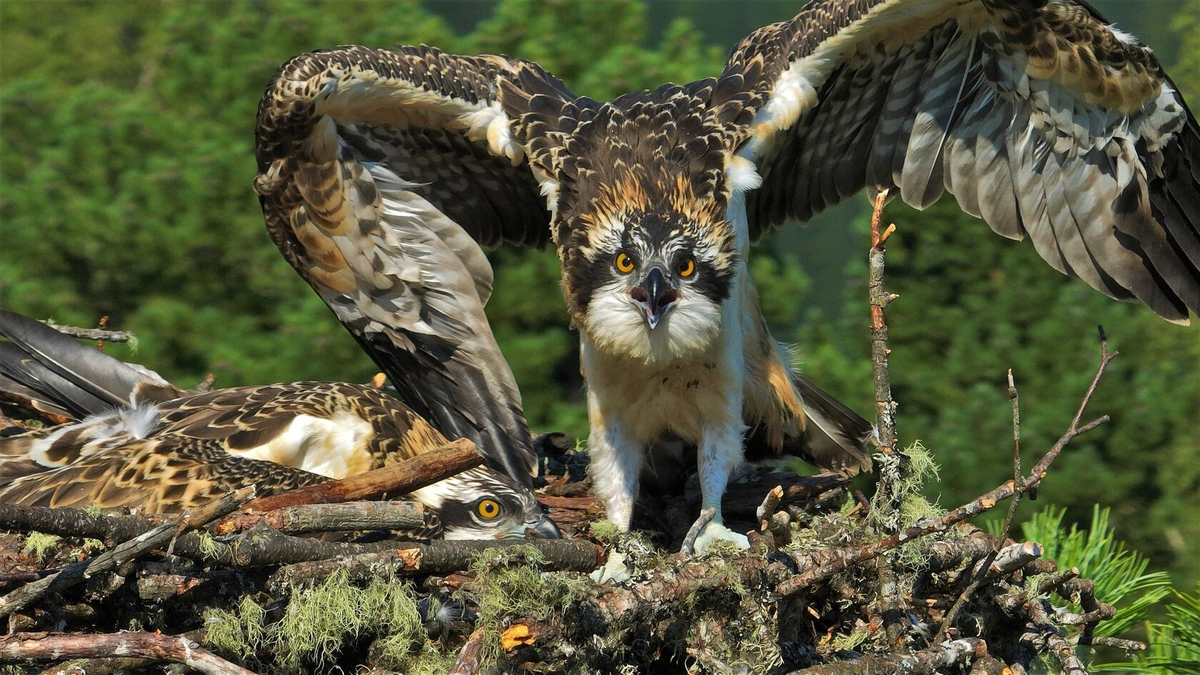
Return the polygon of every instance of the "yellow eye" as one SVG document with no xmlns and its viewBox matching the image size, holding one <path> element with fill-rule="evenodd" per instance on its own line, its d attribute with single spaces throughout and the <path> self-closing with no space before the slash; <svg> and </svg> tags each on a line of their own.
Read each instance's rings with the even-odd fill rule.
<svg viewBox="0 0 1200 675">
<path fill-rule="evenodd" d="M 695 271 L 695 260 L 689 257 L 682 260 L 679 266 L 679 276 L 683 278 L 687 278 L 693 275 Z"/>
<path fill-rule="evenodd" d="M 627 274 L 633 271 L 634 267 L 634 261 L 630 256 L 623 252 L 617 256 L 615 266 L 622 274 Z"/>
<path fill-rule="evenodd" d="M 482 499 L 476 506 L 477 513 L 484 519 L 494 519 L 500 515 L 501 508 L 498 502 L 492 499 Z"/>
</svg>

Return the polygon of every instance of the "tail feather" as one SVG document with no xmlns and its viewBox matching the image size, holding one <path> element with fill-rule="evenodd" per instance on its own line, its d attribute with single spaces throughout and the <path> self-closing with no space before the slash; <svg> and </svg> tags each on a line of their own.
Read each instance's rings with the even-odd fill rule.
<svg viewBox="0 0 1200 675">
<path fill-rule="evenodd" d="M 128 406 L 136 386 L 147 382 L 157 385 L 167 385 L 166 381 L 153 371 L 121 362 L 37 321 L 13 312 L 0 309 L 0 331 L 10 342 L 0 344 L 0 374 L 40 394 L 43 398 L 63 409 L 69 410 L 78 418 L 116 406 Z"/>
<path fill-rule="evenodd" d="M 746 441 L 746 458 L 751 461 L 768 460 L 783 454 L 796 456 L 819 467 L 851 475 L 870 470 L 871 462 L 868 446 L 874 434 L 874 426 L 864 418 L 817 386 L 812 381 L 792 370 L 790 379 L 801 399 L 806 420 L 804 424 L 778 424 L 775 430 L 784 429 L 781 443 L 772 441 L 772 435 L 766 420 L 751 421 L 751 428 Z"/>
<path fill-rule="evenodd" d="M 809 422 L 802 435 L 802 441 L 815 457 L 841 457 L 841 464 L 848 469 L 853 469 L 852 473 L 870 469 L 871 463 L 867 447 L 875 432 L 874 425 L 820 388 L 803 376 L 793 372 L 793 382 L 802 397 Z"/>
</svg>

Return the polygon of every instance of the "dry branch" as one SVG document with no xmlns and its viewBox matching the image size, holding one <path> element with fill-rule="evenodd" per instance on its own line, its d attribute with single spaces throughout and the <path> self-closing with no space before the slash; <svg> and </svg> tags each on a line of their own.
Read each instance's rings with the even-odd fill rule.
<svg viewBox="0 0 1200 675">
<path fill-rule="evenodd" d="M 139 574 L 136 583 L 137 594 L 141 600 L 158 602 L 170 599 L 178 599 L 188 601 L 199 601 L 217 597 L 234 597 L 255 591 L 261 586 L 262 574 L 249 577 L 245 571 L 218 569 L 186 574 L 158 573 Z"/>
<path fill-rule="evenodd" d="M 67 633 L 17 633 L 0 638 L 0 663 L 54 662 L 82 658 L 120 657 L 145 659 L 151 662 L 177 662 L 209 675 L 255 675 L 252 671 L 242 668 L 211 653 L 188 638 L 145 632 L 124 632 L 111 634 Z"/>
<path fill-rule="evenodd" d="M 27 584 L 0 599 L 0 617 L 4 617 L 24 607 L 49 593 L 62 591 L 95 575 L 114 570 L 120 566 L 152 550 L 169 544 L 186 530 L 206 525 L 213 520 L 231 512 L 253 497 L 255 488 L 249 487 L 230 493 L 193 511 L 186 512 L 173 522 L 165 523 L 94 558 L 72 565 L 53 575 Z"/>
<path fill-rule="evenodd" d="M 1081 636 L 1078 641 L 1078 645 L 1091 646 L 1102 646 L 1131 651 L 1145 651 L 1149 646 L 1145 643 L 1137 641 L 1111 637 L 1089 636 Z"/>
<path fill-rule="evenodd" d="M 99 328 L 95 329 L 65 326 L 49 322 L 44 323 L 59 332 L 72 337 L 96 341 L 125 343 L 130 342 L 136 342 L 137 338 L 133 332 L 108 330 Z"/>
<path fill-rule="evenodd" d="M 876 196 L 871 220 L 871 245 L 869 257 L 868 286 L 871 320 L 871 347 L 880 451 L 888 456 L 896 452 L 898 439 L 895 418 L 896 404 L 891 393 L 888 359 L 890 352 L 888 345 L 888 332 L 883 310 L 898 296 L 888 294 L 883 287 L 886 242 L 895 229 L 893 224 L 881 232 L 881 218 L 888 194 L 886 188 Z"/>
<path fill-rule="evenodd" d="M 756 512 L 756 517 L 758 518 L 760 526 L 760 531 L 764 531 L 768 529 L 772 517 L 775 513 L 780 504 L 783 494 L 782 486 L 776 486 L 769 491 Z"/>
<path fill-rule="evenodd" d="M 1010 480 L 985 494 L 938 517 L 929 519 L 864 546 L 822 549 L 791 554 L 801 572 L 780 586 L 776 592 L 785 596 L 864 561 L 896 548 L 905 542 L 937 532 L 941 532 L 956 524 L 986 512 L 1004 500 L 1037 487 L 1047 474 L 1051 464 L 1071 440 L 1107 422 L 1110 418 L 1106 415 L 1080 426 L 1079 422 L 1095 391 L 1101 377 L 1118 352 L 1108 353 L 1106 340 L 1101 330 L 1101 362 L 1095 375 L 1068 430 L 1060 437 L 1019 486 L 1017 481 Z"/>
<path fill-rule="evenodd" d="M 1040 599 L 1033 599 L 1024 604 L 1023 608 L 1030 620 L 1031 633 L 1022 636 L 1022 640 L 1031 642 L 1042 651 L 1053 655 L 1061 666 L 1063 675 L 1086 675 L 1086 670 L 1071 644 L 1057 632 L 1057 628 L 1042 605 Z"/>
<path fill-rule="evenodd" d="M 789 675 L 917 675 L 934 673 L 940 669 L 963 665 L 973 660 L 987 655 L 987 647 L 983 640 L 976 638 L 969 638 L 952 641 L 943 646 L 907 655 L 867 655 L 853 660 L 841 661 L 819 665 L 790 673 Z"/>
<path fill-rule="evenodd" d="M 331 482 L 309 486 L 255 500 L 246 504 L 242 510 L 266 512 L 286 507 L 310 504 L 337 503 L 405 495 L 414 491 L 481 465 L 484 460 L 470 439 L 457 439 L 444 446 L 402 461 L 396 464 Z"/>
<path fill-rule="evenodd" d="M 998 539 L 998 546 L 1006 540 L 1014 519 L 1021 496 L 1026 488 L 1022 474 L 1020 448 L 1020 430 L 1019 397 L 1012 370 L 1007 372 L 1009 400 L 1012 412 L 1014 445 L 1013 454 L 1013 478 L 1015 492 L 1009 503 L 1009 508 Z M 986 580 L 997 576 L 1004 563 L 997 559 L 1001 552 L 998 548 L 979 566 L 980 570 L 976 577 L 960 595 L 945 617 L 939 630 L 933 641 L 935 644 L 944 641 L 949 631 L 954 627 L 957 616 L 963 607 Z M 1030 560 L 1041 555 L 1040 549 Z M 1024 565 L 1026 561 L 1018 563 L 1015 569 Z"/>
<path fill-rule="evenodd" d="M 214 534 L 223 535 L 246 531 L 260 524 L 265 525 L 286 534 L 300 534 L 382 529 L 414 531 L 429 527 L 433 522 L 423 505 L 414 501 L 392 501 L 380 502 L 357 501 L 337 504 L 309 504 L 282 508 L 267 512 L 240 511 L 225 518 L 211 528 Z"/>
<path fill-rule="evenodd" d="M 83 510 L 70 507 L 35 507 L 6 504 L 0 504 L 0 531 L 33 531 L 60 536 L 85 537 L 107 541 L 119 541 L 135 537 L 166 521 L 165 517 L 125 516 L 110 514 L 91 514 Z"/>
<path fill-rule="evenodd" d="M 466 569 L 477 555 L 485 551 L 508 548 L 534 547 L 546 559 L 543 569 L 589 572 L 603 564 L 603 552 L 590 542 L 567 540 L 532 540 L 481 540 L 437 541 L 427 544 L 395 545 L 387 550 L 299 563 L 282 567 L 268 580 L 268 587 L 277 592 L 298 584 L 323 579 L 337 570 L 344 570 L 352 582 L 390 574 L 405 576 L 443 574 Z"/>
<path fill-rule="evenodd" d="M 486 631 L 486 626 L 480 626 L 471 635 L 461 650 L 457 658 L 448 672 L 448 675 L 474 675 L 479 672 L 482 664 L 483 644 Z"/>
</svg>

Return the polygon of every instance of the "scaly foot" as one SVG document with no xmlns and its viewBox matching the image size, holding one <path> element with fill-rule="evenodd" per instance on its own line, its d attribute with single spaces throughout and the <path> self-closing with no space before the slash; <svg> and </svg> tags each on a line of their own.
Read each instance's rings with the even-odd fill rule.
<svg viewBox="0 0 1200 675">
<path fill-rule="evenodd" d="M 714 520 L 706 525 L 695 541 L 694 548 L 694 553 L 698 555 L 704 555 L 714 543 L 721 541 L 731 542 L 739 550 L 747 549 L 750 545 L 747 537 L 731 530 L 722 523 Z"/>
</svg>

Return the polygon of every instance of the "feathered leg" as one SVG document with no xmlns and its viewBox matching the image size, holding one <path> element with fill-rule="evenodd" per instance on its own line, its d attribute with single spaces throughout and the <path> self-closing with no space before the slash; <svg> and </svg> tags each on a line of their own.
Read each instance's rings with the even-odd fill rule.
<svg viewBox="0 0 1200 675">
<path fill-rule="evenodd" d="M 630 526 L 634 504 L 638 496 L 639 476 L 645 456 L 643 449 L 623 432 L 619 424 L 605 418 L 594 395 L 589 395 L 590 430 L 589 435 L 589 454 L 591 458 L 591 473 L 597 494 L 605 503 L 607 519 L 623 531 L 627 531 Z"/>
<path fill-rule="evenodd" d="M 698 452 L 698 471 L 702 495 L 702 512 L 707 509 L 714 509 L 715 514 L 695 542 L 695 552 L 702 555 L 714 541 L 731 541 L 739 548 L 747 548 L 749 544 L 747 537 L 732 531 L 723 524 L 722 501 L 731 472 L 743 461 L 741 449 L 745 427 L 739 420 L 705 428 Z"/>
</svg>

